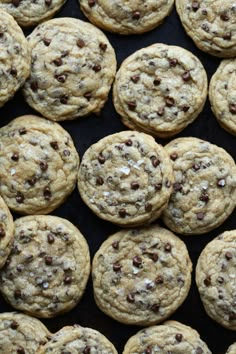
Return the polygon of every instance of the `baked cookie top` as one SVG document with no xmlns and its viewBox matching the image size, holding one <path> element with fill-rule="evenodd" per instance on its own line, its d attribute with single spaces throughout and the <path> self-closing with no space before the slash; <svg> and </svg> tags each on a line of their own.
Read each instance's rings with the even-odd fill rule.
<svg viewBox="0 0 236 354">
<path fill-rule="evenodd" d="M 83 353 L 87 353 L 118 354 L 115 348 L 113 345 L 106 337 L 96 330 L 89 328 L 85 328 L 78 325 L 68 326 L 64 327 L 56 333 L 52 335 L 51 339 L 46 345 L 41 347 L 37 352 L 37 354 L 50 354 Z"/>
<path fill-rule="evenodd" d="M 108 94 L 116 72 L 116 60 L 114 51 L 105 35 L 93 25 L 74 18 L 58 18 L 39 24 L 28 37 L 29 44 L 32 50 L 32 57 L 31 74 L 24 86 L 23 92 L 26 100 L 29 105 L 44 116 L 52 120 L 58 121 L 72 119 L 94 113 L 99 113 L 108 97 Z"/>
<path fill-rule="evenodd" d="M 129 339 L 124 348 L 123 354 L 128 354 L 133 353 L 137 354 L 148 353 L 154 353 L 163 354 L 167 353 L 178 354 L 211 354 L 211 353 L 206 344 L 201 339 L 197 331 L 190 327 L 176 321 L 166 321 L 163 325 L 155 326 L 143 329 Z"/>
<path fill-rule="evenodd" d="M 236 262 L 236 230 L 230 230 L 232 231 L 227 231 L 217 237 L 206 246 L 199 257 L 196 269 L 196 281 L 203 305 L 208 315 L 214 320 L 223 326 L 234 331 L 236 330 L 236 319 L 235 296 L 236 278 L 235 274 Z"/>
<path fill-rule="evenodd" d="M 0 176 L 1 181 L 0 188 L 0 193 L 11 210 L 24 214 L 46 214 L 53 210 L 61 204 L 72 191 L 75 186 L 79 164 L 79 157 L 72 140 L 69 134 L 58 124 L 36 116 L 29 115 L 16 118 L 7 125 L 0 129 L 0 163 L 1 167 Z"/>
<path fill-rule="evenodd" d="M 230 346 L 227 351 L 226 354 L 236 354 L 236 342 Z"/>
<path fill-rule="evenodd" d="M 7 206 L 4 201 L 0 195 L 0 268 L 2 268 L 10 252 L 14 236 L 14 224 L 12 216 Z"/>
<path fill-rule="evenodd" d="M 216 72 L 213 76 L 210 82 L 209 92 L 209 96 L 211 104 L 211 107 L 220 125 L 226 130 L 230 133 L 236 135 L 236 59 L 227 59 L 222 61 Z"/>
<path fill-rule="evenodd" d="M 236 5 L 234 0 L 180 0 L 176 0 L 176 8 L 182 23 L 187 33 L 195 43 L 198 48 L 212 55 L 220 57 L 234 57 L 236 54 L 236 24 L 235 20 L 236 12 Z"/>
<path fill-rule="evenodd" d="M 198 58 L 188 51 L 180 47 L 163 44 L 158 43 L 137 51 L 126 59 L 122 64 L 117 74 L 113 90 L 113 99 L 116 110 L 121 115 L 123 123 L 132 129 L 144 131 L 152 135 L 162 137 L 173 136 L 182 130 L 195 119 L 202 110 L 206 100 L 207 94 L 207 78 L 205 70 Z"/>
<path fill-rule="evenodd" d="M 102 139 L 88 149 L 85 153 L 79 170 L 78 179 L 78 186 L 80 194 L 85 203 L 91 208 L 93 212 L 103 219 L 125 226 L 137 225 L 150 222 L 158 217 L 167 204 L 172 190 L 173 174 L 169 158 L 163 147 L 155 142 L 151 136 L 141 133 L 129 131 L 125 131 L 110 135 Z"/>
<path fill-rule="evenodd" d="M 201 234 L 206 233 L 222 224 L 233 211 L 236 205 L 236 167 L 233 158 L 223 149 L 206 141 L 191 137 L 175 139 L 165 146 L 165 148 L 172 161 L 175 179 L 173 190 L 168 206 L 163 213 L 163 221 L 172 231 L 183 234 Z"/>
<path fill-rule="evenodd" d="M 149 31 L 158 26 L 170 12 L 173 6 L 174 2 L 173 0 L 161 0 L 157 2 L 150 0 L 143 1 L 141 0 L 104 0 L 79 0 L 81 9 L 91 22 L 105 30 L 122 34 L 136 34 Z"/>
<path fill-rule="evenodd" d="M 0 349 L 1 353 L 34 354 L 39 347 L 47 342 L 50 337 L 50 333 L 44 325 L 39 320 L 29 316 L 20 313 L 14 312 L 7 313 L 0 313 Z"/>
<path fill-rule="evenodd" d="M 26 79 L 30 74 L 31 52 L 29 46 L 25 37 L 21 29 L 12 16 L 6 12 L 0 9 L 0 51 L 1 55 L 0 60 L 0 107 L 4 105 L 7 101 L 13 97 L 15 93 L 24 83 Z"/>
<path fill-rule="evenodd" d="M 159 323 L 171 315 L 183 302 L 187 296 L 191 282 L 191 274 L 192 266 L 187 249 L 184 243 L 170 231 L 155 225 L 145 228 L 124 230 L 117 233 L 108 238 L 101 246 L 95 255 L 92 267 L 92 272 L 94 295 L 97 304 L 101 310 L 118 321 L 128 324 L 143 325 L 149 325 Z"/>
<path fill-rule="evenodd" d="M 76 227 L 66 220 L 55 216 L 49 216 L 40 215 L 36 216 L 28 216 L 20 218 L 15 221 L 15 238 L 10 256 L 7 260 L 6 265 L 0 272 L 0 289 L 5 299 L 15 308 L 37 317 L 53 317 L 57 315 L 68 311 L 77 305 L 85 289 L 90 270 L 90 259 L 88 246 L 85 239 Z"/>
</svg>

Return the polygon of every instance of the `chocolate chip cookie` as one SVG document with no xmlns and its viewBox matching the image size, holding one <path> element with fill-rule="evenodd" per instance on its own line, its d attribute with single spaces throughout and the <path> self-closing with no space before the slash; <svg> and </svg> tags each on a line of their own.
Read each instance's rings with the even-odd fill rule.
<svg viewBox="0 0 236 354">
<path fill-rule="evenodd" d="M 107 100 L 109 91 L 115 75 L 116 69 L 116 60 L 114 51 L 105 35 L 93 25 L 74 18 L 58 18 L 45 22 L 40 25 L 27 37 L 32 51 L 32 57 L 31 74 L 24 87 L 23 92 L 26 100 L 29 105 L 44 116 L 54 121 L 68 120 L 94 113 L 99 113 Z"/>
<path fill-rule="evenodd" d="M 172 0 L 162 0 L 157 2 L 150 0 L 143 1 L 137 0 L 119 1 L 121 0 L 79 0 L 81 9 L 91 22 L 103 29 L 109 31 L 127 35 L 141 33 L 149 31 L 157 27 L 170 12 L 172 9 L 174 1 Z"/>
<path fill-rule="evenodd" d="M 75 307 L 78 303 L 85 289 L 90 270 L 90 259 L 88 246 L 85 239 L 76 227 L 66 220 L 58 217 L 38 215 L 39 216 L 28 216 L 20 218 L 15 221 L 15 238 L 12 249 L 5 266 L 0 272 L 0 289 L 5 299 L 15 308 L 36 317 L 42 317 L 49 318 L 68 311 Z"/>
<path fill-rule="evenodd" d="M 235 299 L 236 277 L 235 269 L 236 267 L 236 230 L 230 230 L 232 231 L 227 231 L 217 237 L 206 246 L 199 257 L 196 269 L 196 281 L 202 302 L 207 313 L 210 317 L 221 325 L 229 329 L 236 331 L 236 306 Z"/>
<path fill-rule="evenodd" d="M 41 22 L 51 18 L 62 6 L 66 0 L 39 0 L 35 1 L 27 0 L 0 0 L 0 9 L 5 11 L 12 15 L 20 26 L 25 27 L 34 26 Z"/>
<path fill-rule="evenodd" d="M 126 344 L 124 349 L 123 354 L 128 354 L 132 353 L 139 354 L 158 353 L 162 354 L 167 353 L 180 354 L 211 354 L 205 342 L 202 341 L 197 331 L 190 327 L 176 321 L 167 321 L 162 325 L 158 326 L 154 326 L 147 328 L 143 329 L 129 339 Z"/>
<path fill-rule="evenodd" d="M 95 300 L 99 308 L 109 316 L 122 323 L 140 325 L 149 325 L 161 322 L 170 316 L 183 303 L 190 289 L 192 264 L 186 247 L 184 243 L 170 231 L 155 225 L 144 228 L 124 230 L 117 233 L 108 238 L 102 245 L 95 255 L 92 267 L 93 287 Z"/>
<path fill-rule="evenodd" d="M 236 135 L 236 59 L 228 59 L 222 61 L 216 72 L 213 76 L 210 82 L 209 92 L 209 96 L 211 104 L 211 107 L 219 123 L 225 130 L 234 135 Z"/>
<path fill-rule="evenodd" d="M 236 342 L 230 346 L 227 351 L 226 354 L 236 354 Z"/>
<path fill-rule="evenodd" d="M 4 105 L 7 101 L 11 99 L 19 88 L 23 85 L 30 73 L 31 53 L 29 46 L 25 37 L 21 29 L 12 16 L 6 12 L 0 9 L 0 51 L 1 55 L 0 60 L 0 107 Z"/>
<path fill-rule="evenodd" d="M 207 95 L 207 78 L 205 70 L 198 58 L 188 51 L 180 47 L 167 45 L 158 43 L 142 49 L 129 56 L 122 64 L 116 76 L 113 92 L 113 99 L 116 110 L 121 116 L 123 123 L 130 128 L 139 131 L 143 131 L 155 136 L 162 137 L 170 137 L 180 132 L 196 118 L 203 109 Z"/>
<path fill-rule="evenodd" d="M 183 234 L 201 234 L 206 233 L 222 224 L 233 211 L 236 205 L 236 167 L 233 158 L 223 149 L 206 141 L 191 137 L 175 139 L 165 146 L 165 148 L 171 159 L 174 172 L 175 180 L 173 187 L 173 192 L 169 201 L 168 207 L 163 211 L 163 221 L 172 231 Z"/>
<path fill-rule="evenodd" d="M 0 129 L 0 163 L 1 167 L 0 176 L 0 193 L 10 209 L 23 214 L 46 214 L 53 210 L 61 204 L 73 190 L 75 186 L 79 164 L 79 157 L 72 140 L 69 134 L 58 124 L 37 116 L 27 115 L 15 119 L 7 125 Z"/>
<path fill-rule="evenodd" d="M 0 313 L 0 352 L 3 354 L 13 353 L 22 354 L 35 354 L 40 345 L 44 345 L 48 340 L 51 334 L 43 324 L 39 320 L 29 316 L 20 313 L 14 312 L 7 313 Z"/>
<path fill-rule="evenodd" d="M 0 267 L 1 269 L 4 265 L 6 260 L 11 250 L 11 248 L 14 236 L 14 225 L 12 216 L 7 206 L 4 201 L 0 195 Z"/>
<path fill-rule="evenodd" d="M 78 186 L 80 194 L 85 203 L 90 207 L 95 214 L 101 218 L 123 226 L 134 226 L 145 223 L 149 223 L 159 217 L 164 208 L 166 207 L 172 190 L 173 174 L 170 160 L 166 152 L 162 146 L 156 143 L 152 137 L 146 134 L 129 131 L 122 132 L 110 135 L 102 139 L 88 149 L 85 153 L 82 160 L 78 175 Z"/>
<path fill-rule="evenodd" d="M 106 337 L 96 330 L 89 328 L 85 328 L 78 325 L 68 326 L 64 327 L 52 336 L 50 341 L 46 345 L 41 347 L 37 354 L 60 354 L 81 353 L 87 354 L 91 353 L 114 354 L 118 353 L 113 345 Z"/>
<path fill-rule="evenodd" d="M 187 33 L 195 43 L 198 48 L 212 55 L 220 57 L 234 57 L 236 54 L 236 24 L 235 20 L 236 12 L 236 5 L 234 0 L 176 0 L 176 8 L 182 23 Z"/>
</svg>

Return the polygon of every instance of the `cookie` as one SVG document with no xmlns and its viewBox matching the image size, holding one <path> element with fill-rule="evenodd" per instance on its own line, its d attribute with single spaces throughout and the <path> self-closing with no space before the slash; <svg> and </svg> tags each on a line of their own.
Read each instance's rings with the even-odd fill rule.
<svg viewBox="0 0 236 354">
<path fill-rule="evenodd" d="M 207 78 L 206 73 L 200 61 L 190 52 L 180 47 L 161 44 L 155 44 L 145 48 L 141 49 L 130 56 L 123 62 L 116 76 L 115 83 L 113 87 L 113 99 L 116 110 L 120 115 L 123 123 L 130 128 L 139 131 L 143 131 L 155 136 L 162 137 L 169 137 L 178 133 L 182 130 L 196 118 L 203 109 L 207 95 Z"/>
<path fill-rule="evenodd" d="M 173 174 L 169 158 L 163 147 L 155 142 L 151 136 L 141 133 L 129 131 L 122 132 L 110 135 L 102 139 L 88 149 L 85 153 L 82 160 L 78 175 L 78 187 L 81 197 L 88 206 L 96 215 L 105 220 L 124 226 L 135 226 L 145 223 L 149 223 L 159 217 L 164 208 L 166 207 L 172 190 Z"/>
<path fill-rule="evenodd" d="M 20 313 L 14 312 L 7 313 L 0 313 L 0 352 L 6 354 L 10 353 L 25 354 L 35 354 L 40 345 L 46 344 L 51 334 L 43 324 L 39 320 L 29 316 Z"/>
<path fill-rule="evenodd" d="M 126 324 L 142 325 L 149 325 L 161 322 L 170 316 L 183 302 L 187 296 L 191 285 L 191 276 L 192 264 L 185 244 L 176 236 L 172 232 L 156 225 L 145 228 L 123 230 L 109 237 L 101 246 L 95 255 L 93 262 L 92 269 L 94 296 L 96 303 L 101 310 L 116 320 Z"/>
<path fill-rule="evenodd" d="M 225 130 L 234 135 L 236 135 L 236 59 L 227 59 L 222 61 L 216 72 L 213 76 L 210 82 L 209 91 L 209 97 L 211 105 L 212 110 L 216 117 L 219 123 Z"/>
<path fill-rule="evenodd" d="M 118 353 L 113 345 L 106 337 L 96 330 L 89 328 L 85 328 L 78 325 L 68 326 L 64 327 L 52 336 L 51 339 L 45 346 L 41 347 L 37 354 L 46 354 L 73 353 L 91 353 L 114 354 Z"/>
<path fill-rule="evenodd" d="M 90 21 L 97 26 L 105 30 L 127 35 L 143 33 L 151 30 L 160 25 L 164 18 L 171 12 L 174 1 L 172 0 L 163 0 L 156 2 L 149 0 L 144 1 L 136 0 L 121 1 L 115 0 L 112 1 L 108 0 L 80 0 L 80 6 L 85 16 L 87 16 Z"/>
<path fill-rule="evenodd" d="M 30 73 L 31 53 L 29 46 L 25 37 L 21 29 L 12 16 L 5 12 L 0 9 L 0 50 L 1 54 L 0 63 L 0 108 L 9 100 L 13 97 L 16 92 L 24 83 Z"/>
<path fill-rule="evenodd" d="M 20 26 L 25 27 L 34 26 L 43 21 L 50 19 L 62 6 L 65 2 L 65 0 L 40 0 L 36 1 L 24 0 L 0 0 L 0 9 L 5 11 L 12 15 Z"/>
<path fill-rule="evenodd" d="M 191 37 L 197 47 L 203 51 L 218 57 L 234 57 L 236 54 L 236 25 L 235 21 L 236 7 L 234 0 L 214 0 L 216 1 L 208 0 L 176 0 L 176 7 L 178 14 L 187 34 Z"/>
<path fill-rule="evenodd" d="M 90 24 L 74 18 L 57 18 L 46 22 L 36 27 L 28 37 L 29 44 L 32 50 L 32 57 L 31 74 L 24 86 L 23 91 L 26 101 L 29 105 L 44 116 L 54 121 L 68 120 L 94 113 L 99 113 L 107 100 L 109 91 L 115 75 L 116 69 L 116 60 L 114 51 L 105 35 L 98 29 Z"/>
<path fill-rule="evenodd" d="M 230 346 L 227 351 L 226 354 L 236 354 L 236 342 Z"/>
<path fill-rule="evenodd" d="M 196 270 L 196 281 L 202 302 L 207 313 L 210 317 L 221 325 L 229 329 L 236 331 L 236 312 L 235 297 L 236 277 L 235 273 L 236 263 L 236 230 L 230 230 L 232 231 L 227 231 L 220 235 L 208 244 L 207 245 L 202 252 L 198 260 Z"/>
<path fill-rule="evenodd" d="M 26 214 L 45 214 L 50 212 L 63 203 L 67 197 L 73 190 L 75 186 L 79 164 L 79 157 L 72 140 L 69 134 L 58 124 L 36 116 L 29 115 L 16 118 L 7 125 L 0 129 L 0 163 L 1 167 L 0 176 L 0 193 L 10 209 L 19 213 Z"/>
<path fill-rule="evenodd" d="M 7 206 L 4 201 L 0 195 L 0 267 L 1 269 L 4 265 L 6 260 L 11 250 L 12 242 L 13 244 L 14 232 L 14 224 L 12 216 Z"/>
<path fill-rule="evenodd" d="M 16 309 L 32 315 L 36 317 L 42 317 L 49 318 L 68 311 L 75 307 L 79 301 L 85 289 L 90 270 L 90 261 L 88 245 L 85 239 L 76 227 L 66 220 L 58 217 L 52 216 L 37 215 L 39 216 L 28 216 L 20 218 L 15 221 L 15 238 L 11 253 L 7 260 L 6 265 L 0 272 L 0 289 L 4 298 Z"/>
<path fill-rule="evenodd" d="M 130 338 L 127 342 L 124 349 L 123 354 L 129 354 L 133 353 L 138 354 L 158 353 L 162 354 L 166 353 L 179 354 L 211 354 L 205 342 L 202 341 L 197 331 L 190 327 L 176 321 L 167 321 L 162 325 L 158 326 L 154 326 L 147 328 L 143 329 Z"/>
<path fill-rule="evenodd" d="M 223 149 L 209 142 L 192 137 L 173 139 L 165 148 L 171 159 L 174 172 L 175 181 L 173 188 L 173 192 L 170 198 L 168 206 L 163 213 L 163 222 L 173 231 L 182 234 L 201 234 L 206 233 L 220 226 L 228 217 L 233 211 L 236 205 L 236 167 L 233 158 Z"/>
</svg>

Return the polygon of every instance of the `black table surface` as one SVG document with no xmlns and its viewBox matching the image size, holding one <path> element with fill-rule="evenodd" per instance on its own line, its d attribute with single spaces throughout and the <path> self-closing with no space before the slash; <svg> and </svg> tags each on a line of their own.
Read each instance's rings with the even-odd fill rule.
<svg viewBox="0 0 236 354">
<path fill-rule="evenodd" d="M 173 45 L 177 45 L 189 50 L 199 58 L 204 66 L 210 79 L 221 61 L 200 51 L 186 34 L 174 8 L 171 14 L 157 29 L 142 35 L 122 36 L 116 34 L 106 33 L 116 52 L 118 67 L 125 58 L 139 49 L 158 42 Z M 54 332 L 66 325 L 80 324 L 81 326 L 90 327 L 98 330 L 106 336 L 115 346 L 120 354 L 129 337 L 137 332 L 141 327 L 124 325 L 115 321 L 104 314 L 97 307 L 93 298 L 92 282 L 90 277 L 84 296 L 78 305 L 68 313 L 55 318 L 42 320 L 50 331 Z M 179 321 L 196 329 L 214 354 L 224 354 L 229 345 L 236 341 L 236 333 L 220 326 L 206 315 L 195 284 L 193 270 L 192 283 L 189 295 L 184 303 L 170 318 Z M 81 158 L 88 147 L 103 137 L 107 135 L 127 129 L 122 123 L 112 104 L 112 97 L 110 92 L 109 99 L 99 117 L 94 115 L 71 121 L 60 123 L 71 135 Z M 65 203 L 51 214 L 68 219 L 78 227 L 88 241 L 92 257 L 104 240 L 113 233 L 119 230 L 119 227 L 99 219 L 82 201 L 76 188 Z M 236 159 L 236 138 L 223 130 L 218 124 L 210 108 L 208 100 L 204 109 L 196 121 L 175 137 L 186 136 L 194 136 L 214 143 L 222 147 Z M 196 262 L 201 251 L 207 243 L 223 231 L 236 228 L 236 215 L 235 210 L 224 224 L 208 234 L 180 237 L 186 244 L 195 269 Z M 25 114 L 36 113 L 25 103 L 22 95 L 19 91 L 13 99 L 0 109 L 0 126 L 5 125 L 15 117 Z M 81 12 L 77 0 L 69 0 L 55 17 L 73 17 L 88 21 Z M 0 295 L 0 312 L 13 311 L 12 307 L 5 302 Z M 171 139 L 156 139 L 160 143 L 164 145 Z M 29 34 L 33 29 L 26 29 L 25 34 Z M 14 215 L 15 219 L 20 215 Z"/>
</svg>

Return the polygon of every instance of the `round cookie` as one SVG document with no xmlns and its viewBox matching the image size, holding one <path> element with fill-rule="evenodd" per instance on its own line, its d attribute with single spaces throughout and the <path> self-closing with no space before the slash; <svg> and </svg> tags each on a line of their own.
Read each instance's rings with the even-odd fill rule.
<svg viewBox="0 0 236 354">
<path fill-rule="evenodd" d="M 80 194 L 85 203 L 89 206 L 96 215 L 105 220 L 124 226 L 135 226 L 145 223 L 149 223 L 159 217 L 164 208 L 166 207 L 172 190 L 173 174 L 170 160 L 163 147 L 155 142 L 151 136 L 141 133 L 129 131 L 125 131 L 110 135 L 102 139 L 88 149 L 85 153 L 82 160 L 78 175 L 78 186 Z"/>
<path fill-rule="evenodd" d="M 85 328 L 78 325 L 73 326 L 68 326 L 64 327 L 52 336 L 50 340 L 46 345 L 41 347 L 37 352 L 37 354 L 44 354 L 75 353 L 91 353 L 114 354 L 118 353 L 113 345 L 106 337 L 96 330 L 89 328 Z"/>
<path fill-rule="evenodd" d="M 178 354 L 211 354 L 205 342 L 202 341 L 197 331 L 190 327 L 176 321 L 168 321 L 164 323 L 164 324 L 143 329 L 130 338 L 127 342 L 124 349 L 123 354 L 128 354 L 133 353 L 137 354 L 148 353 L 154 353 L 163 354 L 167 353 Z"/>
<path fill-rule="evenodd" d="M 165 146 L 165 148 L 171 159 L 174 172 L 175 180 L 173 188 L 173 192 L 170 198 L 168 206 L 163 213 L 163 222 L 173 231 L 182 234 L 201 234 L 206 233 L 222 224 L 233 211 L 236 205 L 236 167 L 233 158 L 223 149 L 206 141 L 191 137 L 175 139 Z"/>
<path fill-rule="evenodd" d="M 5 11 L 12 15 L 20 26 L 25 27 L 34 26 L 43 21 L 50 19 L 62 6 L 65 2 L 65 0 L 39 0 L 35 1 L 27 0 L 0 0 L 0 9 Z"/>
<path fill-rule="evenodd" d="M 236 230 L 230 230 L 232 231 L 227 231 L 220 235 L 208 244 L 207 245 L 202 252 L 198 260 L 196 270 L 196 281 L 202 302 L 207 313 L 210 317 L 221 325 L 229 329 L 236 331 L 236 317 L 235 294 L 236 278 L 235 280 L 236 257 Z"/>
<path fill-rule="evenodd" d="M 121 1 L 119 0 L 79 0 L 81 9 L 91 22 L 103 29 L 109 31 L 127 35 L 143 33 L 151 30 L 160 25 L 164 18 L 169 14 L 172 9 L 174 2 L 173 0 L 163 0 L 156 2 L 149 0 L 144 1 L 136 0 Z"/>
<path fill-rule="evenodd" d="M 101 246 L 95 255 L 92 267 L 92 272 L 94 295 L 96 303 L 101 310 L 116 320 L 126 324 L 142 325 L 149 325 L 161 322 L 170 316 L 183 302 L 187 296 L 191 285 L 191 276 L 192 264 L 186 247 L 184 243 L 170 231 L 155 225 L 146 228 L 123 230 L 109 237 Z"/>
<path fill-rule="evenodd" d="M 79 157 L 72 140 L 69 134 L 58 124 L 37 116 L 27 115 L 15 119 L 7 125 L 0 129 L 0 163 L 1 167 L 0 176 L 0 193 L 10 209 L 23 214 L 45 214 L 50 212 L 60 205 L 74 189 L 76 182 L 79 163 Z"/>
<path fill-rule="evenodd" d="M 4 201 L 0 195 L 0 268 L 2 268 L 3 267 L 10 252 L 13 241 L 14 235 L 14 224 L 12 216 L 7 206 Z"/>
<path fill-rule="evenodd" d="M 227 351 L 226 354 L 236 354 L 236 342 L 230 346 Z"/>
<path fill-rule="evenodd" d="M 187 34 L 191 37 L 197 47 L 205 52 L 218 57 L 234 57 L 236 54 L 236 24 L 235 20 L 236 8 L 235 1 L 233 0 L 176 0 L 176 7 L 178 14 Z"/>
<path fill-rule="evenodd" d="M 222 61 L 216 72 L 213 76 L 210 82 L 209 91 L 209 97 L 211 105 L 212 110 L 216 117 L 219 123 L 225 130 L 234 135 L 236 135 L 236 59 L 228 59 Z"/>
<path fill-rule="evenodd" d="M 29 316 L 20 313 L 12 312 L 7 313 L 0 313 L 0 352 L 5 354 L 9 353 L 26 354 L 35 354 L 37 349 L 42 345 L 46 344 L 51 335 L 45 326 L 39 320 Z"/>
<path fill-rule="evenodd" d="M 15 238 L 11 253 L 4 268 L 0 271 L 0 289 L 4 298 L 15 308 L 37 317 L 42 317 L 49 318 L 68 311 L 76 306 L 84 292 L 89 275 L 90 269 L 90 259 L 88 246 L 86 240 L 75 226 L 68 221 L 59 217 L 39 215 L 37 216 L 28 216 L 20 218 L 15 221 Z"/>
<path fill-rule="evenodd" d="M 23 93 L 28 104 L 33 108 L 44 116 L 54 121 L 68 120 L 94 113 L 99 113 L 103 107 L 108 97 L 108 94 L 116 72 L 116 62 L 115 53 L 106 36 L 98 29 L 90 24 L 74 18 L 58 18 L 39 24 L 28 37 L 29 44 L 32 50 L 32 57 L 31 74 L 24 86 Z"/>
<path fill-rule="evenodd" d="M 1 55 L 0 60 L 0 108 L 9 100 L 13 97 L 16 92 L 24 83 L 30 73 L 31 54 L 29 46 L 25 37 L 21 29 L 12 16 L 5 12 L 0 9 L 0 51 Z"/>
<path fill-rule="evenodd" d="M 196 118 L 203 109 L 207 95 L 207 78 L 205 70 L 198 58 L 188 51 L 180 47 L 167 45 L 158 43 L 142 49 L 129 56 L 122 64 L 116 76 L 115 83 L 113 87 L 113 99 L 116 110 L 121 115 L 122 121 L 125 125 L 132 129 L 146 132 L 152 135 L 160 137 L 169 137 L 178 133 L 182 130 Z"/>
</svg>

